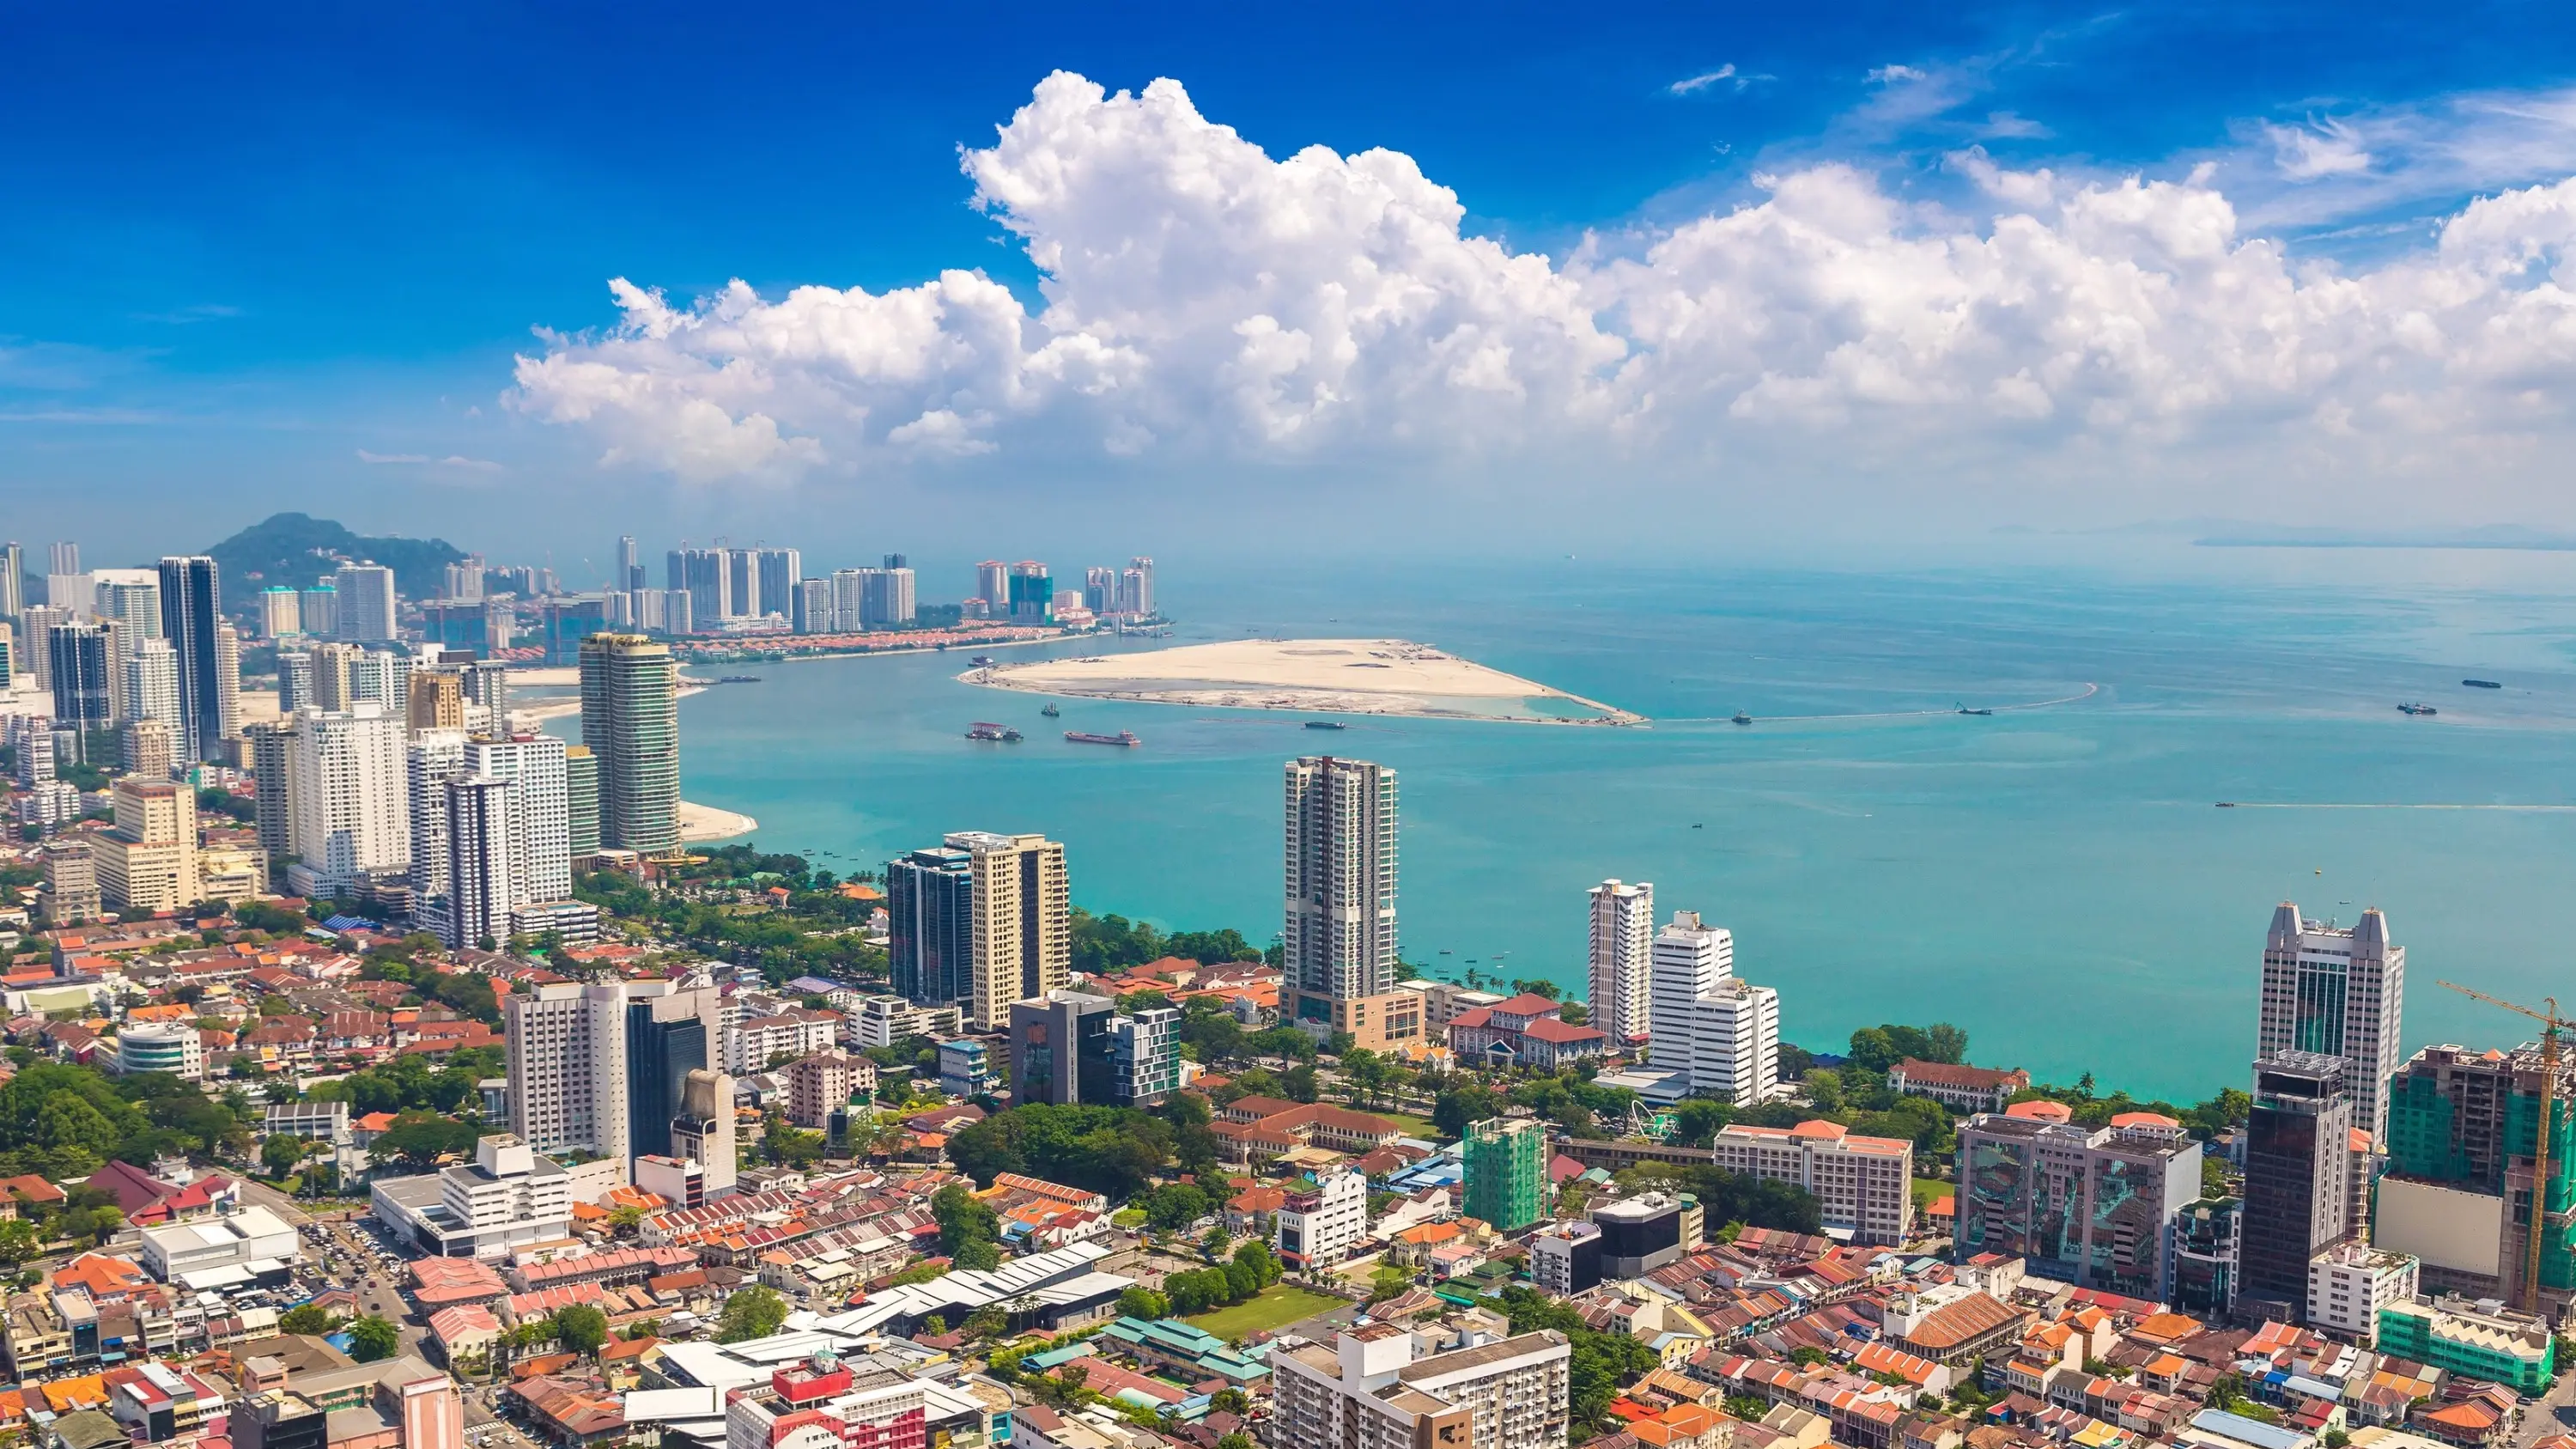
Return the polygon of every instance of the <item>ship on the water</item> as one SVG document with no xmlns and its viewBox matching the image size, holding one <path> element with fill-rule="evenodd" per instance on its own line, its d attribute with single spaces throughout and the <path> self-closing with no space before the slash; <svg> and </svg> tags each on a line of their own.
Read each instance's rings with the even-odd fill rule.
<svg viewBox="0 0 2576 1449">
<path fill-rule="evenodd" d="M 1963 716 L 1990 717 L 1995 713 L 1991 708 L 1969 708 L 1962 703 L 1956 706 L 1956 713 Z"/>
<path fill-rule="evenodd" d="M 1003 724 L 994 722 L 973 722 L 966 734 L 967 739 L 1011 743 L 1021 742 L 1023 737 L 1020 732 Z"/>
<path fill-rule="evenodd" d="M 1731 723 L 1740 726 L 1749 726 L 1754 722 L 1753 717 L 1746 712 L 1739 710 L 1731 719 Z"/>
<path fill-rule="evenodd" d="M 761 682 L 761 677 L 756 675 L 727 675 L 719 677 L 717 682 L 721 684 L 748 684 Z"/>
<path fill-rule="evenodd" d="M 1041 713 L 1043 717 L 1052 718 L 1060 716 L 1061 710 L 1051 702 L 1042 707 Z"/>
<path fill-rule="evenodd" d="M 1140 745 L 1141 741 L 1133 732 L 1123 730 L 1114 735 L 1074 731 L 1065 732 L 1064 737 L 1067 742 L 1132 747 Z"/>
<path fill-rule="evenodd" d="M 972 656 L 970 663 L 976 666 L 991 666 L 996 662 L 992 656 L 983 654 Z"/>
<path fill-rule="evenodd" d="M 2460 682 L 2464 687 L 2493 690 L 2499 690 L 2503 687 L 2500 682 L 2475 678 L 2465 678 Z"/>
<path fill-rule="evenodd" d="M 2410 716 L 2433 716 L 2438 714 L 2438 708 L 2425 703 L 2409 701 L 2400 703 L 2397 707 L 2400 712 Z"/>
<path fill-rule="evenodd" d="M 1309 720 L 1304 723 L 1304 727 L 1311 730 L 1317 730 L 1340 731 L 1349 728 L 1344 722 L 1329 720 Z"/>
</svg>

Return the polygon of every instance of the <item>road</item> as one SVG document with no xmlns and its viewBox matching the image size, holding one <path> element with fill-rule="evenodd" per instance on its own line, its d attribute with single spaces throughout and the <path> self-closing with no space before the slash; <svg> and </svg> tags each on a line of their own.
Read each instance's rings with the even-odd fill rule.
<svg viewBox="0 0 2576 1449">
<path fill-rule="evenodd" d="M 2511 1439 L 2512 1449 L 2526 1449 L 2539 1439 L 2553 1435 L 2576 1432 L 2576 1374 L 2567 1373 L 2562 1365 L 2560 1378 L 2550 1391 L 2539 1400 L 2524 1405 L 2521 1419 Z"/>
<path fill-rule="evenodd" d="M 417 1354 L 427 1334 L 426 1320 L 414 1314 L 400 1294 L 408 1282 L 408 1263 L 384 1263 L 381 1243 L 352 1222 L 348 1214 L 337 1214 L 310 1225 L 318 1240 L 307 1234 L 306 1256 L 318 1257 L 333 1279 L 348 1286 L 358 1298 L 360 1314 L 382 1317 L 397 1325 L 403 1353 Z"/>
<path fill-rule="evenodd" d="M 290 1226 L 300 1230 L 313 1220 L 292 1198 L 265 1184 L 245 1176 L 236 1176 L 246 1200 L 271 1210 Z"/>
</svg>

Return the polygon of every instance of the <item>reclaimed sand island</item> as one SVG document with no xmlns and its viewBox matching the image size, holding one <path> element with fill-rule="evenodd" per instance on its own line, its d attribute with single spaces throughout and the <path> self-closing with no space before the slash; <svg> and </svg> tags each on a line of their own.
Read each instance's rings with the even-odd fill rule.
<svg viewBox="0 0 2576 1449">
<path fill-rule="evenodd" d="M 1639 715 L 1473 663 L 1431 646 L 1395 639 L 1263 639 L 1186 646 L 1162 650 L 980 666 L 958 677 L 968 683 L 1044 694 L 1193 706 L 1554 724 L 1623 725 L 1644 723 Z"/>
</svg>

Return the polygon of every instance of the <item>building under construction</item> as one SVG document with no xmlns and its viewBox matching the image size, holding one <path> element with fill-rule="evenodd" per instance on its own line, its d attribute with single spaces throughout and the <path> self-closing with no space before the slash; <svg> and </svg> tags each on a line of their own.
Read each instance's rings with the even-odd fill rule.
<svg viewBox="0 0 2576 1449">
<path fill-rule="evenodd" d="M 2390 1081 L 2387 1170 L 2376 1186 L 2371 1242 L 2421 1258 L 2424 1289 L 2522 1303 L 2534 1167 L 2544 1070 L 2540 1046 L 2533 1042 L 2507 1052 L 2440 1045 L 2418 1051 Z M 2555 1321 L 2576 1294 L 2576 1074 L 2562 1064 L 2553 1092 L 2545 1217 L 2539 1276 L 2541 1311 Z"/>
</svg>

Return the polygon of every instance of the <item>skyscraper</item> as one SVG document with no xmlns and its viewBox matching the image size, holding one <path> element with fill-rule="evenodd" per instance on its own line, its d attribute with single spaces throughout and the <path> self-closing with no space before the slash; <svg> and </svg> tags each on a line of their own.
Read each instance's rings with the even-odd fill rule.
<svg viewBox="0 0 2576 1449">
<path fill-rule="evenodd" d="M 300 594 L 299 613 L 303 631 L 307 637 L 321 639 L 336 638 L 338 613 L 336 588 L 332 581 L 325 579 L 303 589 Z"/>
<path fill-rule="evenodd" d="M 571 745 L 565 750 L 568 851 L 575 860 L 596 854 L 601 846 L 598 758 L 586 745 Z"/>
<path fill-rule="evenodd" d="M 1156 614 L 1155 565 L 1151 557 L 1137 556 L 1131 558 L 1122 580 L 1131 596 L 1128 602 L 1129 611 L 1141 617 L 1150 617 Z"/>
<path fill-rule="evenodd" d="M 512 992 L 505 1005 L 506 1056 L 510 1083 L 510 1131 L 537 1152 L 550 1155 L 577 1150 L 620 1159 L 629 1156 L 628 1080 L 624 986 L 617 984 L 547 983 Z"/>
<path fill-rule="evenodd" d="M 241 672 L 238 632 L 228 620 L 217 620 L 214 632 L 216 723 L 217 753 L 225 753 L 240 735 L 242 719 L 239 694 Z"/>
<path fill-rule="evenodd" d="M 2370 1133 L 2374 1144 L 2385 1144 L 2388 1126 L 2387 1085 L 2404 1059 L 2400 1046 L 2404 985 L 2405 950 L 2391 942 L 2384 916 L 2375 908 L 2365 910 L 2356 926 L 2345 928 L 2302 918 L 2295 904 L 2285 901 L 2275 909 L 2263 957 L 2258 1056 L 2285 1051 L 2313 1052 L 2340 1058 L 2346 1063 L 2344 1085 L 2353 1098 L 2353 1124 Z"/>
<path fill-rule="evenodd" d="M 887 864 L 884 872 L 890 926 L 889 947 L 890 980 L 893 991 L 920 1005 L 948 1005 L 973 999 L 974 936 L 972 855 L 967 850 L 951 845 L 920 850 Z"/>
<path fill-rule="evenodd" d="M 464 677 L 459 669 L 443 667 L 416 670 L 410 675 L 406 709 L 408 727 L 415 731 L 463 729 L 465 722 Z"/>
<path fill-rule="evenodd" d="M 39 690 L 50 690 L 50 633 L 53 628 L 79 621 L 69 611 L 50 605 L 31 605 L 24 609 L 20 617 L 23 628 L 23 656 L 29 676 Z"/>
<path fill-rule="evenodd" d="M 94 582 L 95 615 L 102 621 L 121 625 L 126 648 L 131 651 L 146 639 L 162 637 L 162 625 L 157 571 L 144 569 L 98 570 L 90 576 Z"/>
<path fill-rule="evenodd" d="M 1779 1002 L 1777 991 L 1730 976 L 1708 993 L 1695 999 L 1689 1022 L 1690 1046 L 1689 1065 L 1692 1094 L 1748 1106 L 1766 1101 L 1778 1088 Z"/>
<path fill-rule="evenodd" d="M 16 619 L 26 607 L 24 580 L 24 557 L 21 545 L 13 540 L 0 545 L 0 616 Z"/>
<path fill-rule="evenodd" d="M 2354 1108 L 2343 1057 L 2314 1052 L 2287 1050 L 2266 1054 L 2254 1063 L 2253 1103 L 2248 1129 L 2239 1296 L 2283 1308 L 2276 1316 L 2294 1320 L 2306 1302 L 2310 1259 L 2345 1237 L 2349 1229 L 2348 1174 Z"/>
<path fill-rule="evenodd" d="M 1084 606 L 1097 615 L 1105 616 L 1117 610 L 1120 598 L 1119 570 L 1107 567 L 1086 568 L 1083 595 Z"/>
<path fill-rule="evenodd" d="M 753 551 L 758 581 L 755 606 L 747 612 L 759 615 L 774 615 L 792 619 L 796 604 L 794 595 L 801 578 L 801 552 L 794 548 L 766 548 Z"/>
<path fill-rule="evenodd" d="M 408 879 L 410 864 L 410 816 L 405 754 L 405 720 L 372 703 L 357 703 L 345 712 L 307 711 L 296 719 L 288 750 L 291 851 L 299 858 L 289 869 L 290 889 L 310 898 L 339 898 L 388 878 Z"/>
<path fill-rule="evenodd" d="M 1329 1021 L 1332 999 L 1375 997 L 1391 990 L 1397 951 L 1397 793 L 1395 772 L 1373 763 L 1326 756 L 1290 760 L 1284 770 L 1284 964 L 1286 989 L 1296 995 L 1295 1019 Z"/>
<path fill-rule="evenodd" d="M 207 556 L 169 556 L 159 562 L 162 633 L 176 653 L 181 701 L 179 743 L 185 763 L 214 760 L 227 736 L 225 703 L 228 692 L 219 649 L 220 593 L 217 564 Z M 237 669 L 231 689 L 238 688 Z"/>
<path fill-rule="evenodd" d="M 668 982 L 630 985 L 625 1027 L 630 1157 L 674 1154 L 674 1125 L 684 1116 L 686 1086 L 690 1073 L 714 1070 L 717 1039 L 721 1031 L 722 997 L 714 987 L 674 988 Z"/>
<path fill-rule="evenodd" d="M 115 782 L 115 827 L 93 838 L 92 849 L 98 887 L 106 905 L 121 912 L 139 914 L 176 910 L 200 899 L 196 797 L 192 788 L 169 781 L 126 777 Z"/>
<path fill-rule="evenodd" d="M 360 643 L 390 643 L 398 638 L 395 576 L 389 567 L 364 562 L 341 564 L 333 576 L 336 604 L 335 638 Z"/>
<path fill-rule="evenodd" d="M 289 740 L 293 731 L 294 715 L 254 724 L 246 728 L 247 762 L 256 782 L 256 823 L 262 851 L 273 858 L 285 855 L 291 848 Z"/>
<path fill-rule="evenodd" d="M 67 624 L 50 629 L 48 637 L 54 718 L 64 727 L 75 731 L 76 738 L 109 727 L 116 715 L 114 682 L 111 677 L 113 637 L 109 628 L 95 624 Z"/>
<path fill-rule="evenodd" d="M 986 601 L 993 616 L 1006 617 L 1009 610 L 1009 566 L 999 560 L 984 560 L 976 565 L 976 596 Z"/>
<path fill-rule="evenodd" d="M 1469 1124 L 1461 1147 L 1464 1172 L 1464 1196 L 1461 1211 L 1505 1233 L 1539 1222 L 1547 1213 L 1548 1124 L 1533 1118 L 1490 1118 Z"/>
<path fill-rule="evenodd" d="M 271 586 L 262 590 L 260 597 L 260 625 L 262 635 L 272 640 L 283 639 L 303 632 L 301 613 L 301 594 L 295 589 L 285 586 Z"/>
<path fill-rule="evenodd" d="M 49 551 L 50 564 L 49 573 L 55 575 L 77 575 L 81 573 L 79 547 L 76 542 L 53 542 Z"/>
<path fill-rule="evenodd" d="M 601 844 L 658 856 L 678 847 L 679 767 L 676 708 L 676 670 L 669 646 L 635 635 L 601 633 L 585 638 L 581 649 L 582 741 L 598 759 Z"/>
<path fill-rule="evenodd" d="M 495 949 L 509 940 L 514 891 L 513 846 L 518 834 L 513 822 L 514 792 L 509 783 L 473 773 L 452 777 L 434 787 L 442 798 L 440 831 L 444 836 L 444 900 L 433 902 L 424 912 L 450 947 Z"/>
<path fill-rule="evenodd" d="M 1069 989 L 1055 989 L 1037 998 L 1013 1002 L 1007 1010 L 1014 1068 L 1014 1103 L 1114 1105 L 1112 1056 L 1108 1029 L 1117 1009 L 1112 999 Z"/>
<path fill-rule="evenodd" d="M 914 571 L 902 563 L 903 555 L 887 555 L 885 567 L 858 571 L 862 574 L 861 627 L 873 630 L 911 623 L 916 616 Z"/>
<path fill-rule="evenodd" d="M 636 539 L 632 535 L 620 536 L 614 555 L 615 567 L 606 585 L 611 591 L 626 592 L 641 590 L 647 587 L 646 576 L 642 565 Z"/>
<path fill-rule="evenodd" d="M 125 717 L 128 722 L 155 721 L 177 727 L 180 722 L 181 698 L 176 652 L 165 638 L 153 638 L 140 640 L 125 662 Z"/>
<path fill-rule="evenodd" d="M 415 914 L 427 928 L 446 939 L 453 936 L 446 905 L 450 893 L 451 867 L 447 784 L 465 774 L 466 734 L 459 728 L 412 730 L 406 749 L 406 794 L 410 809 L 411 859 L 410 881 Z"/>
<path fill-rule="evenodd" d="M 1007 600 L 995 599 L 995 612 L 1021 624 L 1044 624 L 1052 621 L 1054 616 L 1054 588 L 1052 578 L 1045 563 L 1026 560 L 1010 565 Z"/>
<path fill-rule="evenodd" d="M 1615 1052 L 1651 1030 L 1651 969 L 1654 926 L 1653 885 L 1649 882 L 1627 884 L 1611 878 L 1590 890 L 1589 971 L 1588 975 L 1591 1024 L 1608 1034 Z"/>
<path fill-rule="evenodd" d="M 971 882 L 972 1022 L 979 1031 L 1008 1027 L 1011 1003 L 1045 996 L 1069 980 L 1071 948 L 1068 881 L 1063 846 L 1036 834 L 1006 835 L 961 831 L 945 837 L 948 845 L 968 852 Z"/>
<path fill-rule="evenodd" d="M 669 632 L 683 634 L 699 629 L 714 630 L 722 620 L 734 614 L 726 550 L 683 548 L 670 550 L 666 557 L 666 586 L 672 594 L 684 594 L 689 600 L 689 623 L 671 622 Z"/>
<path fill-rule="evenodd" d="M 2529 1262 L 2529 1220 L 2545 1061 L 2537 1042 L 2503 1052 L 2447 1044 L 2420 1049 L 2391 1078 L 2387 1173 L 2377 1181 L 2370 1236 L 2372 1246 L 2416 1255 L 2426 1291 L 2523 1303 Z M 2576 1288 L 2576 1234 L 2569 1217 L 2576 1204 L 2576 1070 L 2563 1062 L 2553 1088 L 2539 1289 L 2544 1312 L 2554 1318 Z"/>
<path fill-rule="evenodd" d="M 512 788 L 509 843 L 511 891 L 508 908 L 571 898 L 566 742 L 558 736 L 523 733 L 503 738 L 478 737 L 467 741 L 465 768 L 472 775 L 501 781 Z"/>
<path fill-rule="evenodd" d="M 763 558 L 759 550 L 727 548 L 720 551 L 726 576 L 729 608 L 725 617 L 756 617 L 761 613 Z"/>
<path fill-rule="evenodd" d="M 795 633 L 822 634 L 837 632 L 840 627 L 834 602 L 834 586 L 829 578 L 805 578 L 797 581 L 793 597 L 795 606 L 790 621 Z"/>
</svg>

